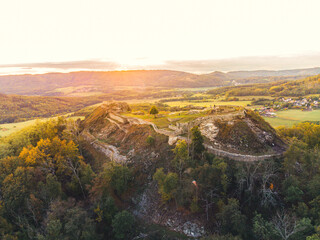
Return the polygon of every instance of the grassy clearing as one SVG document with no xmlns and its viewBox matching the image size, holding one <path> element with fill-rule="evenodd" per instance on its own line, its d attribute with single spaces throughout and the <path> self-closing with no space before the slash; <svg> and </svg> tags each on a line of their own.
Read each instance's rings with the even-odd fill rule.
<svg viewBox="0 0 320 240">
<path fill-rule="evenodd" d="M 280 111 L 276 112 L 277 116 L 278 117 L 274 118 L 264 117 L 265 120 L 270 123 L 273 127 L 284 126 L 291 126 L 297 123 L 305 121 L 320 121 L 320 110 L 307 111 L 295 110 L 291 109 L 293 110 Z"/>
<path fill-rule="evenodd" d="M 290 127 L 299 122 L 299 121 L 290 120 L 286 119 L 277 118 L 263 117 L 271 126 L 275 128 L 276 127 L 283 126 Z"/>
<path fill-rule="evenodd" d="M 138 118 L 154 123 L 157 127 L 166 129 L 172 123 L 167 119 L 171 119 L 174 122 L 181 122 L 179 123 L 187 122 L 191 121 L 199 117 L 202 117 L 207 115 L 207 113 L 202 111 L 202 112 L 197 113 L 193 114 L 188 114 L 188 112 L 180 112 L 173 114 L 169 114 L 169 112 L 160 112 L 159 115 L 164 115 L 161 117 L 157 117 L 155 118 L 151 115 L 146 113 L 145 115 L 135 115 L 131 113 L 122 114 L 129 117 L 133 117 Z"/>
<path fill-rule="evenodd" d="M 16 123 L 0 124 L 0 137 L 4 137 L 16 132 L 26 127 L 30 126 L 34 124 L 38 121 L 45 121 L 56 118 L 58 117 L 54 117 L 52 118 L 48 118 L 38 119 L 21 122 Z M 85 117 L 81 117 L 78 116 L 74 117 L 70 117 L 67 119 L 78 119 L 78 118 L 82 119 Z"/>
</svg>

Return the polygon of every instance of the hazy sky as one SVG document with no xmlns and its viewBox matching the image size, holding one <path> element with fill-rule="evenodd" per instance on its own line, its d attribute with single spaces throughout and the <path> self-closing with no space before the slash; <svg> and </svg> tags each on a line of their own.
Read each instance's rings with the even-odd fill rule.
<svg viewBox="0 0 320 240">
<path fill-rule="evenodd" d="M 276 56 L 286 58 L 295 57 L 301 55 L 320 55 L 320 42 L 319 19 L 320 0 L 314 0 L 158 0 L 29 0 L 0 0 L 0 65 L 7 65 L 25 63 L 83 62 L 88 61 L 107 62 L 106 70 L 111 63 L 117 63 L 111 66 L 116 69 L 128 66 L 164 66 L 168 63 L 176 62 L 189 63 L 193 61 L 208 61 L 252 56 Z M 319 57 L 308 66 L 300 61 L 302 67 L 313 67 L 320 61 Z"/>
</svg>

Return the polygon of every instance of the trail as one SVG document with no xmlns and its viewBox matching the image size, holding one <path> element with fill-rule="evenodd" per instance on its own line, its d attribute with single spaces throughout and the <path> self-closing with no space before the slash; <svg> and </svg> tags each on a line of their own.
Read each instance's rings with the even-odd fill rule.
<svg viewBox="0 0 320 240">
<path fill-rule="evenodd" d="M 281 154 L 276 154 L 254 155 L 248 155 L 230 152 L 216 148 L 208 144 L 204 144 L 205 148 L 211 153 L 218 156 L 225 157 L 238 161 L 249 162 L 259 161 L 276 157 L 279 157 L 283 155 Z M 180 136 L 171 131 L 163 129 L 159 129 L 155 124 L 142 119 L 130 117 L 120 116 L 124 118 L 125 118 L 132 124 L 144 124 L 152 126 L 155 132 L 168 136 L 170 138 L 176 138 L 180 140 L 184 140 L 188 142 L 188 138 Z"/>
</svg>

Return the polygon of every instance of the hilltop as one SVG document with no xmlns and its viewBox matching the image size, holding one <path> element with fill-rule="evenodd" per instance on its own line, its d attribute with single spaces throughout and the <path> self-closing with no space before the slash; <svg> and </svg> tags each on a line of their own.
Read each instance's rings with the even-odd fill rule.
<svg viewBox="0 0 320 240">
<path fill-rule="evenodd" d="M 251 155 L 276 154 L 282 153 L 285 149 L 285 145 L 279 137 L 274 129 L 258 115 L 251 110 L 239 107 L 225 106 L 215 107 L 210 109 L 196 110 L 166 114 L 161 114 L 156 118 L 154 122 L 144 120 L 144 113 L 139 112 L 139 115 L 126 114 L 132 110 L 126 103 L 113 103 L 111 104 L 103 104 L 86 117 L 82 125 L 86 133 L 90 133 L 91 137 L 98 138 L 100 141 L 104 139 L 113 145 L 126 146 L 133 146 L 142 144 L 142 149 L 146 148 L 145 141 L 148 136 L 153 134 L 160 135 L 167 139 L 168 145 L 174 145 L 179 139 L 188 141 L 188 132 L 193 126 L 198 126 L 202 134 L 205 138 L 205 146 L 212 152 L 224 156 L 228 156 L 235 159 L 243 159 L 232 156 L 231 153 Z M 135 136 L 139 135 L 138 141 L 135 140 L 129 144 L 120 144 L 129 139 L 128 132 L 132 132 Z M 142 131 L 146 128 L 147 132 Z M 225 155 L 223 152 L 230 153 Z"/>
<path fill-rule="evenodd" d="M 160 167 L 169 166 L 174 157 L 173 150 L 180 139 L 188 142 L 187 132 L 189 127 L 198 126 L 205 140 L 204 145 L 209 152 L 219 156 L 229 158 L 241 162 L 252 162 L 280 156 L 284 151 L 286 146 L 270 125 L 252 111 L 243 108 L 221 107 L 205 111 L 188 122 L 183 122 L 183 113 L 170 115 L 171 123 L 168 128 L 159 128 L 156 124 L 146 121 L 141 118 L 128 116 L 132 110 L 127 103 L 102 104 L 81 122 L 81 134 L 85 141 L 84 149 L 96 162 L 98 168 L 102 166 L 107 158 L 114 162 L 127 165 L 134 169 L 135 176 L 139 181 L 144 190 L 143 195 L 135 196 L 135 215 L 154 223 L 164 225 L 174 230 L 180 231 L 185 233 L 189 231 L 190 236 L 200 236 L 203 232 L 201 217 L 190 214 L 184 217 L 177 211 L 163 206 L 151 180 L 154 172 Z M 169 225 L 168 221 L 174 222 Z"/>
</svg>

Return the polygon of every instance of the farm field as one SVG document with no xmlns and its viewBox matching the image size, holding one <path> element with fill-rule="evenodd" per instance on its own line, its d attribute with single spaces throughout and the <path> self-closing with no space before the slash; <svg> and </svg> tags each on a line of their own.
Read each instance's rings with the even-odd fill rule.
<svg viewBox="0 0 320 240">
<path fill-rule="evenodd" d="M 264 117 L 265 120 L 270 123 L 273 127 L 286 126 L 291 126 L 297 123 L 305 121 L 320 121 L 320 110 L 307 111 L 295 110 L 288 110 L 284 111 L 280 111 L 276 112 L 277 116 L 278 117 L 274 118 Z"/>
</svg>

